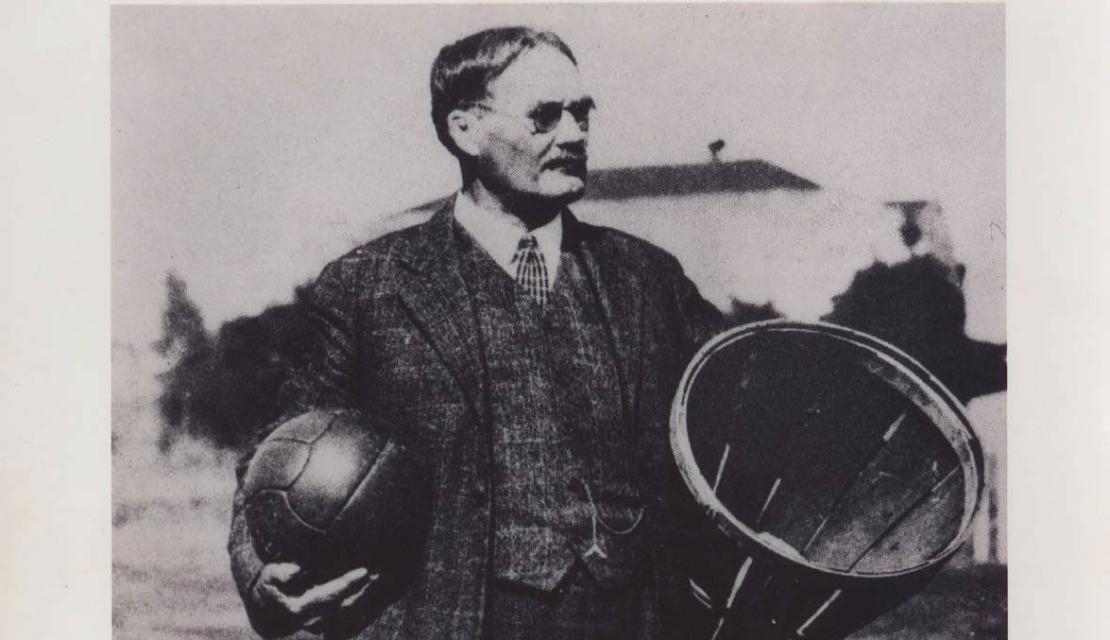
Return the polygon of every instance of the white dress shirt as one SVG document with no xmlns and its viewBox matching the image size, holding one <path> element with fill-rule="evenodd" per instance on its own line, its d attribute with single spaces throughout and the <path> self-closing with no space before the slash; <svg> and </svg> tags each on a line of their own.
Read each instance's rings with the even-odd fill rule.
<svg viewBox="0 0 1110 640">
<path fill-rule="evenodd" d="M 455 195 L 454 212 L 455 219 L 474 239 L 511 277 L 516 278 L 517 266 L 513 259 L 517 251 L 519 240 L 530 233 L 535 237 L 546 265 L 548 290 L 553 288 L 559 264 L 563 229 L 561 212 L 546 224 L 529 232 L 524 223 L 518 218 L 510 214 L 481 208 L 466 193 L 460 192 Z"/>
</svg>

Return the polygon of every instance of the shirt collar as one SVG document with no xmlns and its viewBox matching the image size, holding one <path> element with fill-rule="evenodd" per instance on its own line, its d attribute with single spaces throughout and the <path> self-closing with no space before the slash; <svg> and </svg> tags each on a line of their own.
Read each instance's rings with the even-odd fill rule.
<svg viewBox="0 0 1110 640">
<path fill-rule="evenodd" d="M 515 277 L 516 267 L 513 261 L 520 239 L 529 233 L 523 222 L 513 215 L 480 208 L 466 193 L 458 192 L 454 202 L 454 215 L 456 220 L 474 239 L 506 272 Z M 562 212 L 547 223 L 531 231 L 537 242 L 547 267 L 549 288 L 553 285 L 559 262 L 563 233 Z"/>
</svg>

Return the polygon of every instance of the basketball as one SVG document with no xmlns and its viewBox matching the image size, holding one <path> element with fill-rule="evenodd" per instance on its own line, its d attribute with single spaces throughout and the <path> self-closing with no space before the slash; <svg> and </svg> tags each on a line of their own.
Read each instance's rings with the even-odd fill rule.
<svg viewBox="0 0 1110 640">
<path fill-rule="evenodd" d="M 358 567 L 366 567 L 372 572 L 395 577 L 419 556 L 430 511 L 430 487 L 423 458 L 394 432 L 359 413 L 348 411 L 310 411 L 281 424 L 259 445 L 248 467 L 243 484 L 247 524 L 257 552 L 264 562 L 293 562 L 324 580 Z"/>
</svg>

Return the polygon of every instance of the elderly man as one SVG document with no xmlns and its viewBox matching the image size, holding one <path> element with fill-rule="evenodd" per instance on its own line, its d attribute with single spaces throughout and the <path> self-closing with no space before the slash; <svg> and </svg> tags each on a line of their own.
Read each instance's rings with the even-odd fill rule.
<svg viewBox="0 0 1110 640">
<path fill-rule="evenodd" d="M 252 622 L 263 635 L 278 635 L 302 628 L 364 638 L 659 638 L 675 625 L 668 604 L 676 589 L 665 542 L 666 486 L 672 473 L 667 442 L 667 415 L 678 378 L 695 349 L 719 326 L 719 313 L 702 299 L 671 256 L 640 239 L 580 222 L 566 208 L 584 192 L 592 99 L 583 86 L 574 55 L 558 36 L 523 27 L 482 31 L 443 48 L 431 69 L 432 115 L 439 139 L 459 161 L 463 186 L 451 203 L 423 224 L 372 241 L 327 266 L 311 290 L 307 313 L 320 338 L 307 365 L 298 374 L 289 413 L 338 405 L 387 419 L 425 444 L 435 489 L 429 536 L 421 566 L 405 581 L 386 590 L 387 579 L 358 569 L 322 585 L 305 585 L 295 564 L 262 564 L 253 549 L 237 497 L 230 546 L 233 571 Z"/>
</svg>

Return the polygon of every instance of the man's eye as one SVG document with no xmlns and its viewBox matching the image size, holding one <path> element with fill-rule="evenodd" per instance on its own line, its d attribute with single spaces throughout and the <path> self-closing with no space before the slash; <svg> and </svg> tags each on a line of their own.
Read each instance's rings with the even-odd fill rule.
<svg viewBox="0 0 1110 640">
<path fill-rule="evenodd" d="M 562 105 L 557 103 L 548 103 L 540 106 L 532 112 L 531 117 L 539 131 L 548 131 L 557 126 L 561 118 L 563 109 Z"/>
<path fill-rule="evenodd" d="M 580 123 L 589 121 L 590 114 L 594 107 L 593 103 L 585 102 L 583 103 L 578 103 L 568 106 L 567 109 L 575 120 Z"/>
</svg>

